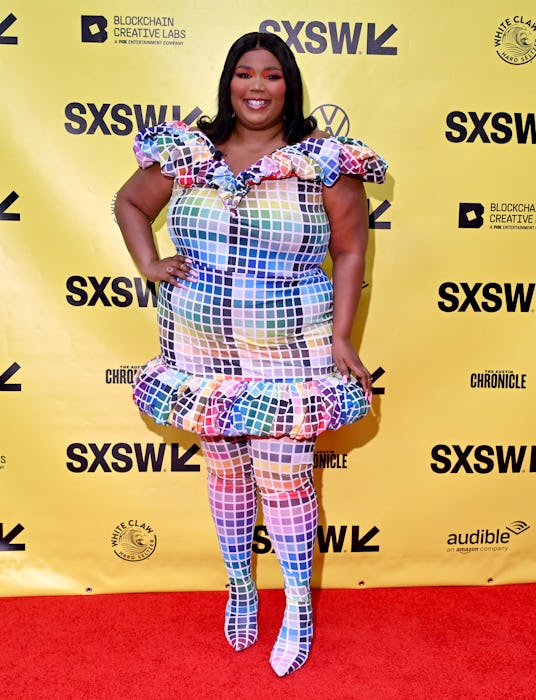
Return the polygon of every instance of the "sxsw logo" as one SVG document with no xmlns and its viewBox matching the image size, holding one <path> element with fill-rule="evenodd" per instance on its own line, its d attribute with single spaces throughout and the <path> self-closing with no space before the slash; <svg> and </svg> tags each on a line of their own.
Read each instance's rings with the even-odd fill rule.
<svg viewBox="0 0 536 700">
<path fill-rule="evenodd" d="M 107 28 L 108 23 L 106 18 L 102 16 L 88 15 L 82 15 L 81 20 L 81 38 L 83 43 L 103 43 L 108 39 Z"/>
<path fill-rule="evenodd" d="M 132 471 L 142 473 L 183 472 L 199 472 L 201 467 L 198 463 L 189 461 L 199 452 L 199 448 L 195 443 L 181 453 L 178 443 L 160 443 L 156 445 L 152 443 L 120 443 L 72 443 L 67 446 L 66 453 L 67 458 L 66 467 L 71 473 L 124 473 Z"/>
<path fill-rule="evenodd" d="M 536 445 L 460 445 L 438 444 L 432 447 L 430 469 L 437 474 L 454 474 L 458 473 L 473 474 L 487 474 L 491 472 L 498 472 L 498 474 L 536 472 Z"/>
<path fill-rule="evenodd" d="M 377 544 L 370 544 L 371 540 L 381 531 L 375 525 L 366 532 L 362 532 L 359 525 L 317 526 L 317 536 L 316 543 L 321 554 L 330 552 L 339 553 L 349 551 L 353 553 L 378 552 L 381 547 Z M 255 527 L 252 551 L 257 554 L 264 554 L 274 552 L 273 546 L 265 526 L 261 525 Z"/>
<path fill-rule="evenodd" d="M 354 55 L 358 54 L 377 55 L 397 55 L 397 46 L 385 46 L 397 31 L 397 27 L 392 24 L 378 29 L 376 23 L 368 23 L 358 22 L 354 23 L 330 21 L 326 22 L 315 20 L 307 22 L 303 20 L 297 21 L 266 19 L 259 24 L 259 32 L 270 32 L 280 35 L 287 45 L 297 53 L 321 54 L 329 50 L 334 54 L 345 54 Z"/>
<path fill-rule="evenodd" d="M 497 113 L 487 112 L 479 113 L 475 112 L 451 111 L 446 118 L 446 125 L 448 129 L 445 133 L 446 139 L 452 143 L 472 143 L 477 142 L 503 144 L 513 141 L 519 144 L 536 143 L 536 130 L 535 113 L 524 114 L 520 113 L 498 112 Z"/>
<path fill-rule="evenodd" d="M 9 35 L 5 36 L 5 32 L 9 30 L 12 25 L 13 25 L 17 18 L 11 13 L 1 21 L 0 19 L 0 44 L 9 45 L 7 44 L 13 45 L 18 43 L 18 37 Z"/>
<path fill-rule="evenodd" d="M 66 120 L 64 126 L 67 132 L 73 135 L 92 135 L 96 134 L 125 136 L 131 134 L 134 130 L 139 131 L 159 124 L 165 121 L 182 121 L 190 125 L 204 112 L 196 106 L 186 114 L 182 113 L 180 105 L 150 105 L 118 103 L 106 103 L 100 104 L 94 103 L 70 102 L 65 107 L 64 113 Z"/>
<path fill-rule="evenodd" d="M 92 307 L 98 304 L 107 307 L 129 307 L 136 301 L 139 308 L 157 307 L 157 293 L 155 283 L 146 280 L 139 277 L 130 278 L 124 277 L 116 277 L 112 278 L 108 276 L 101 278 L 93 276 L 86 277 L 74 275 L 66 280 L 66 290 L 71 293 L 66 295 L 66 300 L 69 305 L 77 307 L 86 306 Z"/>
<path fill-rule="evenodd" d="M 485 209 L 483 205 L 479 203 L 460 203 L 459 205 L 458 228 L 481 228 L 484 223 L 484 217 L 483 217 Z"/>
<path fill-rule="evenodd" d="M 510 313 L 519 312 L 526 313 L 532 311 L 531 306 L 536 285 L 535 283 L 520 283 L 478 282 L 474 283 L 449 281 L 441 284 L 438 289 L 440 299 L 437 303 L 439 309 L 443 312 L 464 312 L 469 311 L 494 313 L 502 309 Z"/>
</svg>

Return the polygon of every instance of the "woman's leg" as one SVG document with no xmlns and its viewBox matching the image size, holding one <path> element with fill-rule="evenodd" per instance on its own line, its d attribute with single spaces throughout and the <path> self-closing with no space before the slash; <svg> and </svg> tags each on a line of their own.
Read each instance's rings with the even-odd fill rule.
<svg viewBox="0 0 536 700">
<path fill-rule="evenodd" d="M 257 513 L 257 493 L 252 471 L 247 438 L 226 439 L 201 437 L 200 441 L 207 467 L 209 502 L 221 550 L 229 578 L 229 598 L 226 609 L 225 624 L 225 635 L 231 646 L 238 652 L 250 646 L 257 640 L 257 619 L 258 597 L 251 570 L 252 542 Z"/>
<path fill-rule="evenodd" d="M 313 549 L 316 537 L 318 514 L 317 498 L 313 482 L 313 461 L 315 441 L 299 441 L 288 438 L 272 439 L 250 438 L 252 461 L 256 481 L 261 494 L 265 523 L 283 573 L 286 599 L 286 607 L 282 626 L 271 655 L 270 662 L 275 672 L 280 676 L 289 674 L 301 667 L 307 660 L 312 640 L 313 628 L 310 583 L 312 571 Z"/>
</svg>

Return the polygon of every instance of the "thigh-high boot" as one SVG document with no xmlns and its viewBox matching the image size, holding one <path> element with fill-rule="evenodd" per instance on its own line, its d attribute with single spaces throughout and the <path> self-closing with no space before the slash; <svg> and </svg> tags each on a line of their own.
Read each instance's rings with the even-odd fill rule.
<svg viewBox="0 0 536 700">
<path fill-rule="evenodd" d="M 257 494 L 252 472 L 247 439 L 210 439 L 202 437 L 201 444 L 208 471 L 208 485 L 209 501 L 220 547 L 229 578 L 229 596 L 225 616 L 225 635 L 229 643 L 235 650 L 240 651 L 252 645 L 257 639 L 257 620 L 258 594 L 252 575 L 251 563 L 253 534 L 257 515 Z"/>
<path fill-rule="evenodd" d="M 312 476 L 314 449 L 314 441 L 298 441 L 287 438 L 276 439 L 251 439 L 251 451 L 255 476 L 261 495 L 265 523 L 283 573 L 286 601 L 286 606 L 282 625 L 270 658 L 271 665 L 277 675 L 282 676 L 289 674 L 301 667 L 307 660 L 312 642 L 313 628 L 310 582 L 312 571 L 313 550 L 317 532 L 318 510 L 317 499 Z"/>
</svg>

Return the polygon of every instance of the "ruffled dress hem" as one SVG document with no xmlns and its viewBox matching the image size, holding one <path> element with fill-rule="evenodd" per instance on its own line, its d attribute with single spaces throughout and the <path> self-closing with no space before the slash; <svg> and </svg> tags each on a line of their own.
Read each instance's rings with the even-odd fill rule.
<svg viewBox="0 0 536 700">
<path fill-rule="evenodd" d="M 160 356 L 151 360 L 139 369 L 134 381 L 134 401 L 138 408 L 157 423 L 212 437 L 234 437 L 244 435 L 276 438 L 286 436 L 296 439 L 311 439 L 328 430 L 333 430 L 358 420 L 367 414 L 370 406 L 358 381 L 353 378 L 345 384 L 340 375 L 335 373 L 307 381 L 273 381 L 224 376 L 200 377 L 169 367 Z"/>
</svg>

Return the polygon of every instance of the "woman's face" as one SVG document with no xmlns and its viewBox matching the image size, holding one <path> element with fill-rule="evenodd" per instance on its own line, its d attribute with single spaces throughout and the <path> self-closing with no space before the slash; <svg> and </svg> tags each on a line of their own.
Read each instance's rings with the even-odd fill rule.
<svg viewBox="0 0 536 700">
<path fill-rule="evenodd" d="M 286 86 L 281 65 L 276 57 L 266 49 L 257 49 L 246 52 L 238 61 L 230 84 L 231 102 L 238 122 L 249 129 L 258 130 L 269 128 L 282 122 L 286 90 Z"/>
</svg>

